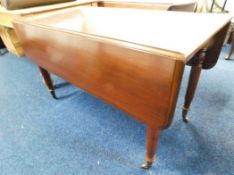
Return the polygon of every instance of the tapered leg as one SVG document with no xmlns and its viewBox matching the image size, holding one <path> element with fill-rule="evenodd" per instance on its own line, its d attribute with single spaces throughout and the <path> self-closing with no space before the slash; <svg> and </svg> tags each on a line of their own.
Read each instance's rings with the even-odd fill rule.
<svg viewBox="0 0 234 175">
<path fill-rule="evenodd" d="M 233 37 L 234 33 L 233 35 L 234 31 L 232 34 L 231 48 L 228 54 L 225 59 L 227 60 L 231 59 L 231 56 L 234 50 L 234 35 Z"/>
<path fill-rule="evenodd" d="M 182 114 L 183 120 L 186 124 L 188 121 L 187 115 L 190 108 L 190 106 L 194 96 L 198 83 L 199 79 L 202 69 L 202 65 L 204 61 L 207 49 L 205 48 L 199 52 L 196 62 L 196 64 L 191 67 L 190 75 L 189 80 L 185 97 L 185 100 L 183 109 Z"/>
<path fill-rule="evenodd" d="M 186 93 L 184 105 L 182 114 L 183 118 L 183 121 L 187 123 L 188 121 L 187 114 L 189 110 L 190 106 L 194 96 L 198 83 L 202 68 L 201 67 L 197 67 L 193 66 L 191 68 L 190 74 L 189 81 Z"/>
<path fill-rule="evenodd" d="M 152 165 L 155 159 L 155 154 L 157 146 L 157 144 L 159 140 L 160 130 L 158 129 L 152 128 L 148 126 L 147 131 L 147 136 L 146 145 L 147 151 L 146 149 L 146 154 L 145 158 L 146 162 L 141 165 L 141 168 L 146 169 L 150 168 Z"/>
<path fill-rule="evenodd" d="M 43 79 L 44 84 L 45 84 L 48 90 L 51 94 L 54 99 L 57 99 L 55 92 L 55 89 L 53 85 L 53 82 L 50 75 L 48 71 L 40 67 L 38 67 L 40 71 L 41 75 Z"/>
</svg>

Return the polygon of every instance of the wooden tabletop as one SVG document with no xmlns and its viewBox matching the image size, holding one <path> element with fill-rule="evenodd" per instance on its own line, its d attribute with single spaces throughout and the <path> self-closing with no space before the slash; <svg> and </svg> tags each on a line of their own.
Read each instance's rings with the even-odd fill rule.
<svg viewBox="0 0 234 175">
<path fill-rule="evenodd" d="M 27 8 L 15 10 L 8 10 L 0 4 L 0 25 L 8 27 L 12 27 L 12 21 L 16 19 L 24 17 L 27 18 L 28 16 L 39 15 L 47 13 L 50 13 L 59 10 L 67 8 L 70 8 L 82 5 L 89 4 L 90 2 L 94 2 L 91 0 L 79 0 L 75 1 L 67 2 L 53 4 L 41 6 L 39 6 Z"/>
<path fill-rule="evenodd" d="M 15 19 L 23 17 L 26 17 L 34 15 L 40 15 L 43 13 L 50 12 L 62 9 L 76 7 L 82 5 L 89 4 L 97 2 L 103 2 L 128 3 L 147 4 L 153 4 L 153 5 L 157 4 L 160 6 L 164 6 L 169 7 L 173 5 L 178 5 L 190 3 L 194 3 L 198 0 L 76 0 L 76 1 L 60 3 L 53 4 L 41 6 L 39 6 L 27 8 L 15 10 L 8 10 L 4 7 L 0 5 L 0 25 L 6 26 L 8 27 L 12 27 L 12 23 L 11 22 Z M 165 10 L 167 9 L 166 7 Z"/>
<path fill-rule="evenodd" d="M 7 15 L 14 16 L 16 15 L 21 16 L 28 15 L 34 13 L 39 13 L 41 12 L 54 10 L 67 7 L 73 7 L 83 3 L 88 3 L 92 1 L 90 0 L 76 0 L 78 1 L 74 1 L 59 3 L 53 4 L 41 6 L 32 7 L 28 8 L 13 10 L 8 10 L 0 4 L 0 15 Z"/>
<path fill-rule="evenodd" d="M 102 40 L 105 42 L 110 42 L 116 44 L 120 44 L 126 47 L 130 47 L 136 49 L 140 49 L 149 52 L 154 52 L 185 61 L 189 58 L 203 46 L 214 35 L 231 20 L 231 16 L 227 14 L 200 14 L 196 13 L 174 12 L 147 10 L 109 8 L 87 7 L 79 7 L 72 10 L 58 13 L 47 18 L 44 18 L 27 22 L 28 24 L 41 26 L 49 28 L 53 30 L 64 30 L 62 31 L 80 35 L 86 35 L 95 39 Z M 21 22 L 25 23 L 25 21 L 21 21 Z"/>
<path fill-rule="evenodd" d="M 178 5 L 186 4 L 191 3 L 195 3 L 199 1 L 197 0 L 103 0 L 101 1 L 108 2 L 122 2 L 137 3 L 148 3 L 163 4 Z"/>
<path fill-rule="evenodd" d="M 6 15 L 4 14 L 11 15 L 22 15 L 20 16 L 27 15 L 33 13 L 38 13 L 43 11 L 59 9 L 60 8 L 77 6 L 78 5 L 85 3 L 104 1 L 109 2 L 121 2 L 144 3 L 149 3 L 162 4 L 166 4 L 177 5 L 189 3 L 197 2 L 197 0 L 76 0 L 76 1 L 60 3 L 42 6 L 33 7 L 15 10 L 8 10 L 2 6 L 0 4 L 0 15 Z"/>
</svg>

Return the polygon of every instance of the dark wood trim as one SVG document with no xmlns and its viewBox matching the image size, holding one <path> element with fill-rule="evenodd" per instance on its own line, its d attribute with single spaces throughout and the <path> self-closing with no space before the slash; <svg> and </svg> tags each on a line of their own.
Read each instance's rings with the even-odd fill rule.
<svg viewBox="0 0 234 175">
<path fill-rule="evenodd" d="M 196 65 L 192 66 L 191 68 L 189 80 L 185 97 L 185 100 L 183 109 L 182 113 L 183 121 L 187 123 L 188 122 L 187 115 L 190 108 L 190 106 L 194 96 L 198 83 L 200 75 L 202 70 L 202 66 L 204 61 L 206 57 L 207 49 L 205 48 L 198 53 L 198 58 L 195 60 L 197 61 Z"/>
<path fill-rule="evenodd" d="M 205 69 L 209 69 L 213 68 L 216 64 L 220 55 L 221 51 L 223 47 L 224 41 L 226 37 L 226 35 L 231 23 L 229 23 L 221 29 L 220 32 L 219 32 L 212 38 L 208 44 L 207 48 L 206 58 L 203 63 L 202 68 Z"/>
<path fill-rule="evenodd" d="M 51 94 L 54 99 L 57 99 L 57 97 L 55 93 L 55 90 L 52 79 L 49 72 L 45 69 L 39 66 L 38 67 L 42 77 L 42 79 L 44 83 L 48 90 Z"/>
<path fill-rule="evenodd" d="M 142 164 L 141 167 L 141 168 L 146 169 L 150 168 L 155 160 L 155 156 L 156 150 L 160 135 L 160 131 L 161 130 L 150 127 L 148 127 L 147 129 L 147 133 L 146 150 L 146 155 L 145 157 L 146 163 Z"/>
<path fill-rule="evenodd" d="M 231 44 L 230 42 L 231 47 L 229 52 L 228 53 L 228 54 L 225 59 L 229 60 L 230 59 L 231 59 L 232 54 L 234 50 L 234 28 L 231 35 Z"/>
<path fill-rule="evenodd" d="M 173 72 L 174 76 L 172 82 L 171 91 L 171 95 L 169 104 L 169 108 L 167 109 L 170 109 L 167 114 L 167 118 L 168 117 L 165 121 L 163 130 L 169 127 L 172 121 L 174 114 L 176 106 L 177 100 L 179 93 L 181 83 L 183 75 L 184 69 L 185 66 L 183 62 L 179 61 L 176 61 L 175 65 L 174 74 Z"/>
</svg>

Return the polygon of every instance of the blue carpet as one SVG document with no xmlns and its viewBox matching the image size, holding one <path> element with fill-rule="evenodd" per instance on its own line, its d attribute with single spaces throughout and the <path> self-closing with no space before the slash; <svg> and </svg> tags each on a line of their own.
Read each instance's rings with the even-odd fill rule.
<svg viewBox="0 0 234 175">
<path fill-rule="evenodd" d="M 224 56 L 229 48 L 225 46 L 218 63 L 214 69 L 203 72 L 190 114 L 190 123 L 186 125 L 181 120 L 181 111 L 190 68 L 186 68 L 181 90 L 173 122 L 169 129 L 162 131 L 157 153 L 158 157 L 154 166 L 149 170 L 142 170 L 137 166 L 144 161 L 145 147 L 145 125 L 135 120 L 124 113 L 112 107 L 83 91 L 71 85 L 65 85 L 57 89 L 57 95 L 63 98 L 59 100 L 54 100 L 47 91 L 42 82 L 37 67 L 24 58 L 17 58 L 8 53 L 0 57 L 0 175 L 234 175 L 234 61 L 224 61 Z M 65 81 L 56 76 L 52 76 L 56 84 L 64 84 Z"/>
</svg>

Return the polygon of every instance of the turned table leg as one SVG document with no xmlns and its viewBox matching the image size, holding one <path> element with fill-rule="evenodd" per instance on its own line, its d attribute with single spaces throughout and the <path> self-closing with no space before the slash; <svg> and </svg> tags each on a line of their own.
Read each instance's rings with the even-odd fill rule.
<svg viewBox="0 0 234 175">
<path fill-rule="evenodd" d="M 194 96 L 198 83 L 199 79 L 202 69 L 202 65 L 204 61 L 205 57 L 205 56 L 207 49 L 202 49 L 199 53 L 197 60 L 197 63 L 191 67 L 190 75 L 189 80 L 185 97 L 185 100 L 182 113 L 183 120 L 186 124 L 188 121 L 187 115 L 190 108 L 190 106 Z"/>
<path fill-rule="evenodd" d="M 146 150 L 147 148 L 146 153 L 145 160 L 147 161 L 141 165 L 141 168 L 146 169 L 150 168 L 152 165 L 155 159 L 155 155 L 157 144 L 159 140 L 160 130 L 158 129 L 152 128 L 148 126 L 147 131 Z"/>
<path fill-rule="evenodd" d="M 39 69 L 42 77 L 43 79 L 43 81 L 46 86 L 48 90 L 51 94 L 54 99 L 57 99 L 55 92 L 55 89 L 53 85 L 53 82 L 50 75 L 48 71 L 38 66 Z"/>
<path fill-rule="evenodd" d="M 231 48 L 228 54 L 225 59 L 228 60 L 232 59 L 231 58 L 231 56 L 234 50 L 234 33 L 233 35 L 234 31 L 232 34 Z"/>
<path fill-rule="evenodd" d="M 188 112 L 192 101 L 198 84 L 199 79 L 202 69 L 203 68 L 199 67 L 192 66 L 191 68 L 189 80 L 186 93 L 185 98 L 185 100 L 182 114 L 183 118 L 183 121 L 187 123 L 188 121 L 187 114 Z"/>
</svg>

